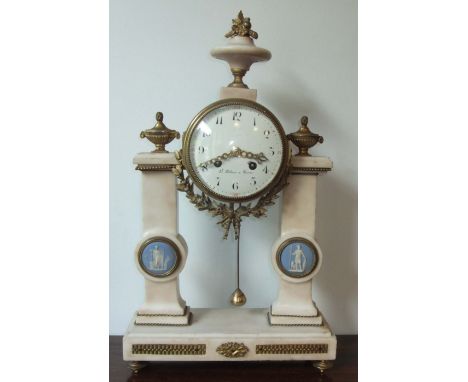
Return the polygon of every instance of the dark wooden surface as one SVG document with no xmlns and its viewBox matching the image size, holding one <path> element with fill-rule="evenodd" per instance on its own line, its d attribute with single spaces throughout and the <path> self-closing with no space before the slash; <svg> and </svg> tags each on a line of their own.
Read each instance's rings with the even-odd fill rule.
<svg viewBox="0 0 468 382">
<path fill-rule="evenodd" d="M 122 361 L 122 336 L 109 336 L 109 362 L 110 382 L 121 382 L 125 381 L 144 382 L 155 381 L 168 382 L 178 381 L 228 382 L 240 381 L 271 382 L 281 381 L 294 382 L 298 381 L 317 382 L 354 382 L 358 380 L 357 373 L 357 358 L 358 338 L 357 335 L 337 336 L 338 343 L 337 358 L 332 368 L 326 371 L 323 376 L 313 367 L 311 362 L 191 362 L 155 362 L 141 370 L 137 375 L 133 375 L 126 362 Z"/>
</svg>

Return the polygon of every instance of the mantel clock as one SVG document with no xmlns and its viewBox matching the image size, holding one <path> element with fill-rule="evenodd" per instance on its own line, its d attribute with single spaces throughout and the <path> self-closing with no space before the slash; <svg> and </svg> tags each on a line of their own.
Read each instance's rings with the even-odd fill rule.
<svg viewBox="0 0 468 382">
<path fill-rule="evenodd" d="M 271 59 L 271 52 L 255 45 L 258 33 L 252 30 L 251 20 L 239 12 L 226 36 L 226 45 L 211 50 L 211 55 L 228 63 L 234 78 L 230 84 L 221 88 L 219 99 L 197 112 L 182 136 L 182 148 L 174 152 L 166 152 L 165 145 L 180 137 L 180 133 L 165 126 L 163 113 L 157 112 L 155 127 L 141 132 L 141 138 L 146 138 L 156 146 L 152 152 L 138 154 L 133 161 L 142 175 L 143 235 L 135 250 L 135 264 L 145 279 L 145 302 L 135 314 L 123 339 L 123 354 L 135 374 L 150 361 L 254 361 L 309 360 L 322 372 L 330 367 L 336 353 L 336 338 L 312 298 L 312 281 L 323 261 L 323 254 L 315 238 L 316 183 L 318 175 L 331 170 L 333 164 L 328 158 L 309 155 L 309 148 L 323 141 L 323 137 L 310 131 L 307 116 L 302 116 L 298 131 L 287 135 L 281 123 L 271 110 L 257 102 L 257 90 L 248 88 L 243 79 L 253 63 Z M 178 277 L 184 268 L 189 251 L 187 244 L 177 229 L 177 192 L 182 192 L 199 211 L 211 214 L 223 228 L 225 239 L 231 232 L 237 241 L 237 286 L 230 298 L 233 307 L 228 309 L 191 309 L 180 294 Z M 264 218 L 268 209 L 281 194 L 283 198 L 281 209 L 281 233 L 272 247 L 271 260 L 278 277 L 279 289 L 277 298 L 266 308 L 237 309 L 248 300 L 239 285 L 239 244 L 242 220 L 249 218 Z M 230 329 L 223 330 L 224 323 Z"/>
</svg>

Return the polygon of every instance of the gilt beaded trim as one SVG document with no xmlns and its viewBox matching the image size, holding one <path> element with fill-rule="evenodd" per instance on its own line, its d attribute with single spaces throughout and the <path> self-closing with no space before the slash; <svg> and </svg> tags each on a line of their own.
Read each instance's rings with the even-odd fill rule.
<svg viewBox="0 0 468 382">
<path fill-rule="evenodd" d="M 304 175 L 318 175 L 325 172 L 331 171 L 331 168 L 310 167 L 295 167 L 293 166 L 290 171 L 290 174 L 295 175 L 299 174 Z"/>
<path fill-rule="evenodd" d="M 144 171 L 172 171 L 172 169 L 177 165 L 173 164 L 138 164 L 135 170 Z"/>
<path fill-rule="evenodd" d="M 317 327 L 321 327 L 325 326 L 323 321 L 322 319 L 322 324 L 273 324 L 271 321 L 270 313 L 269 315 L 267 312 L 267 317 L 269 325 L 272 326 L 304 326 Z"/>
</svg>

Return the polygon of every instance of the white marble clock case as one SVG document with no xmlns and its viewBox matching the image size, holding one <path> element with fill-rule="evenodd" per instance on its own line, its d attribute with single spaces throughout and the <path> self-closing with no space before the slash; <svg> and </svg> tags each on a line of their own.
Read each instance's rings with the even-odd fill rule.
<svg viewBox="0 0 468 382">
<path fill-rule="evenodd" d="M 257 361 L 304 360 L 321 361 L 336 359 L 336 337 L 312 300 L 312 279 L 319 270 L 323 255 L 314 239 L 315 225 L 316 181 L 318 175 L 331 169 L 332 163 L 328 158 L 316 157 L 293 157 L 289 184 L 283 192 L 281 235 L 272 250 L 273 265 L 279 276 L 279 295 L 269 308 L 190 309 L 180 295 L 178 275 L 182 270 L 188 252 L 184 241 L 177 231 L 177 213 L 176 180 L 171 170 L 177 163 L 173 153 L 144 153 L 136 155 L 134 162 L 142 172 L 143 182 L 143 223 L 144 231 L 141 243 L 152 236 L 166 236 L 179 245 L 183 255 L 183 262 L 171 277 L 158 279 L 150 277 L 139 268 L 145 277 L 145 303 L 135 314 L 123 339 L 123 359 L 132 362 L 134 370 L 138 370 L 137 361 Z M 284 275 L 276 264 L 276 253 L 281 242 L 294 237 L 305 238 L 314 243 L 318 250 L 318 265 L 310 275 L 297 279 Z M 221 98 L 245 98 L 256 101 L 256 90 L 223 88 L 221 92 Z"/>
</svg>

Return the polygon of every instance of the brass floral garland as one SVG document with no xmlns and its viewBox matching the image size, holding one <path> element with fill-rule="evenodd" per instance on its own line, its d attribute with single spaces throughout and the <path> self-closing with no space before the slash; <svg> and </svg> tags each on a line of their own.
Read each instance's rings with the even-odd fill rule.
<svg viewBox="0 0 468 382">
<path fill-rule="evenodd" d="M 172 170 L 178 181 L 177 186 L 177 190 L 185 193 L 190 202 L 196 206 L 199 211 L 207 211 L 214 217 L 221 217 L 217 224 L 220 224 L 224 230 L 223 238 L 227 239 L 230 229 L 233 228 L 236 241 L 239 237 L 240 225 L 243 217 L 253 216 L 257 218 L 266 216 L 267 207 L 275 204 L 274 200 L 279 197 L 279 192 L 288 184 L 287 179 L 291 166 L 291 153 L 290 153 L 287 169 L 279 180 L 267 193 L 260 197 L 255 205 L 251 203 L 234 208 L 234 203 L 227 204 L 215 201 L 204 193 L 198 194 L 194 191 L 194 184 L 190 176 L 185 174 L 185 169 L 182 160 L 182 150 L 175 151 L 175 157 L 178 163 Z"/>
</svg>

